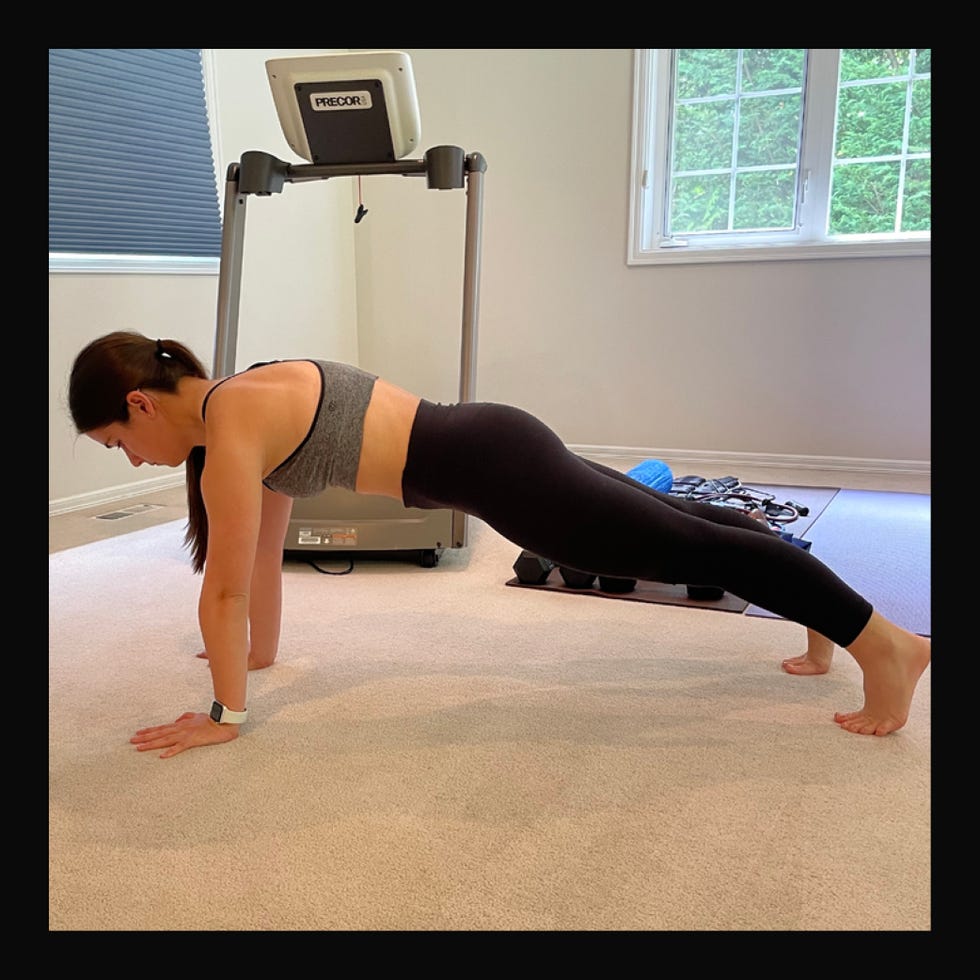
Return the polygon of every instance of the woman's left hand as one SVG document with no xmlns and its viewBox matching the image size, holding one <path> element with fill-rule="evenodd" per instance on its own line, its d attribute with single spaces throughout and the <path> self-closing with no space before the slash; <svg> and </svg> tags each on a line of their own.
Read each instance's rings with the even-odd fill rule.
<svg viewBox="0 0 980 980">
<path fill-rule="evenodd" d="M 207 745 L 219 744 L 231 741 L 238 737 L 238 725 L 230 724 L 216 724 L 207 713 L 185 712 L 174 723 L 139 729 L 130 740 L 141 751 L 163 748 L 159 758 L 169 758 L 187 749 Z"/>
</svg>

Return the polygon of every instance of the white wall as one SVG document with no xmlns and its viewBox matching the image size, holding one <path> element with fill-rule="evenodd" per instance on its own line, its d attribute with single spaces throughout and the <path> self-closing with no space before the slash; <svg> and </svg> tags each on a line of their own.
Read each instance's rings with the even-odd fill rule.
<svg viewBox="0 0 980 980">
<path fill-rule="evenodd" d="M 930 459 L 930 262 L 928 258 L 820 260 L 651 267 L 627 267 L 632 49 L 406 49 L 412 57 L 421 111 L 423 147 L 453 142 L 487 160 L 476 397 L 517 403 L 548 421 L 568 443 L 580 446 L 623 446 L 683 455 L 686 450 L 759 454 L 924 462 Z M 361 364 L 444 401 L 453 398 L 457 376 L 462 202 L 430 199 L 446 192 L 424 192 L 408 203 L 391 185 L 373 177 L 370 189 L 371 216 L 356 235 Z"/>
<path fill-rule="evenodd" d="M 930 259 L 924 258 L 821 260 L 654 267 L 626 266 L 632 75 L 631 49 L 411 49 L 421 114 L 422 149 L 451 143 L 487 158 L 476 397 L 519 404 L 545 419 L 574 447 L 627 447 L 641 456 L 741 453 L 763 457 L 821 457 L 862 467 L 929 463 L 930 447 Z M 423 177 L 381 176 L 361 179 L 367 218 L 353 225 L 357 197 L 354 177 L 285 187 L 283 194 L 249 199 L 237 365 L 274 357 L 315 355 L 354 361 L 436 401 L 457 398 L 465 193 L 427 190 Z M 120 326 L 185 340 L 211 364 L 217 282 L 201 277 L 51 275 L 50 280 L 50 502 L 81 505 L 161 474 L 134 470 L 118 456 L 72 436 L 63 401 L 70 359 L 86 341 Z M 295 163 L 278 125 L 264 70 L 265 59 L 306 51 L 219 48 L 214 54 L 221 172 L 245 150 L 258 148 Z"/>
<path fill-rule="evenodd" d="M 148 488 L 174 482 L 172 471 L 143 467 L 134 470 L 123 453 L 106 451 L 87 438 L 75 436 L 67 406 L 67 381 L 73 358 L 87 342 L 110 331 L 134 329 L 152 337 L 175 337 L 188 345 L 209 366 L 213 347 L 216 280 L 208 276 L 173 276 L 49 274 L 49 508 L 51 512 L 122 497 L 146 484 Z"/>
<path fill-rule="evenodd" d="M 320 356 L 357 363 L 357 316 L 354 283 L 352 177 L 284 185 L 282 192 L 268 197 L 249 196 L 246 206 L 246 229 L 243 256 L 237 366 L 240 370 L 257 361 L 271 358 Z M 288 163 L 305 164 L 288 146 L 280 126 L 265 71 L 266 59 L 327 53 L 330 49 L 211 49 L 216 73 L 215 106 L 219 144 L 218 170 L 223 180 L 229 163 L 237 161 L 246 150 L 263 150 Z"/>
</svg>

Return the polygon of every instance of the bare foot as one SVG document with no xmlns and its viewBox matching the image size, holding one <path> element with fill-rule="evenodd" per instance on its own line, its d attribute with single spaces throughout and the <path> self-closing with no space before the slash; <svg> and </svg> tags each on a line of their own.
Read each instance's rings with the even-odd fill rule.
<svg viewBox="0 0 980 980">
<path fill-rule="evenodd" d="M 830 640 L 815 631 L 807 628 L 807 650 L 803 655 L 785 659 L 781 663 L 782 668 L 787 672 L 796 675 L 817 675 L 827 673 L 830 667 L 834 651 L 834 643 Z"/>
<path fill-rule="evenodd" d="M 909 632 L 888 622 L 875 613 L 856 641 L 848 648 L 863 670 L 865 702 L 860 711 L 835 713 L 834 719 L 842 728 L 853 733 L 883 736 L 898 730 L 906 724 L 916 684 L 931 660 L 931 640 Z"/>
</svg>

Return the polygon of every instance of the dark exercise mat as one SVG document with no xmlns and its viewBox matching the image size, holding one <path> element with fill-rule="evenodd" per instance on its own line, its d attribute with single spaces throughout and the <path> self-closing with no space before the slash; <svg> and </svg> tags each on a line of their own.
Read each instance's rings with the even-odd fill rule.
<svg viewBox="0 0 980 980">
<path fill-rule="evenodd" d="M 841 489 L 807 530 L 806 539 L 812 543 L 811 552 L 872 603 L 882 615 L 908 630 L 923 636 L 931 636 L 931 495 L 923 494 Z M 758 606 L 750 606 L 745 614 L 759 617 L 780 618 Z"/>
<path fill-rule="evenodd" d="M 635 588 L 631 591 L 622 593 L 604 592 L 598 588 L 598 579 L 592 588 L 574 588 L 566 586 L 558 568 L 554 568 L 544 582 L 539 584 L 524 584 L 516 577 L 507 581 L 505 585 L 572 595 L 588 595 L 614 599 L 622 599 L 640 602 L 698 607 L 730 612 L 743 613 L 749 605 L 745 601 L 726 592 L 718 600 L 699 600 L 688 598 L 685 585 L 672 585 L 650 582 L 638 581 Z"/>
<path fill-rule="evenodd" d="M 633 591 L 618 593 L 601 591 L 597 578 L 593 588 L 582 589 L 572 588 L 566 585 L 557 567 L 549 573 L 545 581 L 539 584 L 523 584 L 516 576 L 505 583 L 505 585 L 573 595 L 588 595 L 606 598 L 703 608 L 743 614 L 750 606 L 747 602 L 727 592 L 717 599 L 693 599 L 688 596 L 686 585 L 676 585 L 639 581 Z M 836 488 L 802 487 L 752 484 L 751 489 L 772 494 L 776 503 L 791 501 L 808 508 L 808 514 L 787 525 L 782 529 L 809 541 L 807 530 L 840 491 Z"/>
</svg>

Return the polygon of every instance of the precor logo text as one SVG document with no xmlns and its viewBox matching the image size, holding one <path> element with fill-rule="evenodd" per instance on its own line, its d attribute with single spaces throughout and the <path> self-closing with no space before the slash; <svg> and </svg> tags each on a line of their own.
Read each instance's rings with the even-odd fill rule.
<svg viewBox="0 0 980 980">
<path fill-rule="evenodd" d="M 337 93 L 323 92 L 310 94 L 311 105 L 314 111 L 329 111 L 359 109 L 370 109 L 372 105 L 371 94 L 367 91 Z"/>
</svg>

